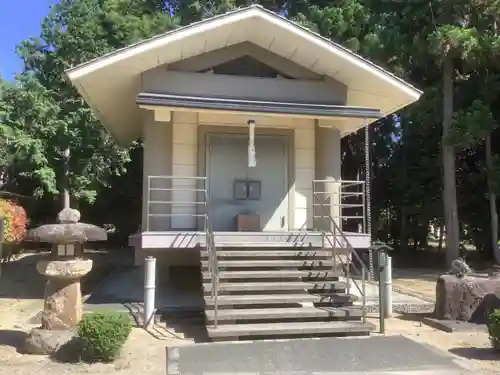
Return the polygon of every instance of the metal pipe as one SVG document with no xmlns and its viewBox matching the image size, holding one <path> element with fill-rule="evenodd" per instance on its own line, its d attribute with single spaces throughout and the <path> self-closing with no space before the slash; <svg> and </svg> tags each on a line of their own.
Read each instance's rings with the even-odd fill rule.
<svg viewBox="0 0 500 375">
<path fill-rule="evenodd" d="M 146 328 L 154 323 L 155 305 L 155 298 L 156 276 L 156 258 L 149 256 L 145 258 L 145 270 L 144 293 L 144 318 L 143 327 Z"/>
<path fill-rule="evenodd" d="M 362 288 L 362 319 L 364 325 L 366 322 L 366 272 L 364 267 L 361 267 Z"/>
<path fill-rule="evenodd" d="M 386 255 L 386 265 L 384 269 L 384 298 L 385 304 L 384 309 L 386 319 L 387 318 L 392 316 L 392 258 Z"/>
<path fill-rule="evenodd" d="M 385 263 L 384 255 L 385 257 L 384 251 L 379 251 L 378 255 L 379 262 L 379 266 L 377 267 L 379 296 L 379 317 L 380 333 L 383 334 L 385 333 L 385 311 L 384 313 L 385 302 L 384 289 L 382 285 L 383 276 L 383 272 L 382 268 Z"/>
</svg>

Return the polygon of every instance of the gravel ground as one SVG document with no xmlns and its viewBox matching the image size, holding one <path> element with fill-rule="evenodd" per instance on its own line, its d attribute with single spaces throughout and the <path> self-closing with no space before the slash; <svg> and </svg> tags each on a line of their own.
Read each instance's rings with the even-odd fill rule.
<svg viewBox="0 0 500 375">
<path fill-rule="evenodd" d="M 36 256 L 24 258 L 14 264 L 4 268 L 4 272 L 0 281 L 0 374 L 18 375 L 78 374 L 164 375 L 166 371 L 165 354 L 165 347 L 191 344 L 191 340 L 177 338 L 164 328 L 158 326 L 149 333 L 139 328 L 134 329 L 119 359 L 111 364 L 57 363 L 44 356 L 32 356 L 19 354 L 17 349 L 32 326 L 26 322 L 43 307 L 43 284 L 34 267 Z M 500 374 L 500 354 L 491 349 L 486 333 L 478 332 L 456 333 L 445 333 L 422 324 L 418 315 L 402 315 L 386 320 L 386 335 L 403 335 L 417 341 L 429 344 L 454 355 L 459 358 L 476 373 L 480 371 L 486 374 Z M 405 289 L 415 295 L 426 296 L 430 301 L 434 296 L 434 287 L 438 272 L 406 271 L 394 270 L 394 285 L 401 291 Z M 370 318 L 371 323 L 378 324 L 377 318 Z"/>
</svg>

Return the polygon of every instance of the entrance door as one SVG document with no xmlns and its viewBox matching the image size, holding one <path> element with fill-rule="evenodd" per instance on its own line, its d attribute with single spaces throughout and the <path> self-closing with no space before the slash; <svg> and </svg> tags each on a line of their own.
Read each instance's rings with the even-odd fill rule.
<svg viewBox="0 0 500 375">
<path fill-rule="evenodd" d="M 260 216 L 261 231 L 283 231 L 288 230 L 288 208 L 287 143 L 285 137 L 257 136 L 255 142 L 257 165 L 253 168 L 248 168 L 248 137 L 241 135 L 210 135 L 208 141 L 207 171 L 212 225 L 214 231 L 236 231 L 236 215 L 241 214 L 256 214 Z M 240 189 L 242 185 L 252 190 L 247 197 L 242 197 Z"/>
</svg>

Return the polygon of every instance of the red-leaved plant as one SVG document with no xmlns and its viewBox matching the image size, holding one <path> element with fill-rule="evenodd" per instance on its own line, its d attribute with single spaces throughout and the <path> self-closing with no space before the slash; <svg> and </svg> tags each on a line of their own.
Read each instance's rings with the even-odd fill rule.
<svg viewBox="0 0 500 375">
<path fill-rule="evenodd" d="M 0 217 L 3 217 L 4 221 L 4 243 L 9 244 L 19 243 L 23 240 L 27 232 L 28 218 L 24 208 L 11 201 L 3 199 L 0 199 Z"/>
</svg>

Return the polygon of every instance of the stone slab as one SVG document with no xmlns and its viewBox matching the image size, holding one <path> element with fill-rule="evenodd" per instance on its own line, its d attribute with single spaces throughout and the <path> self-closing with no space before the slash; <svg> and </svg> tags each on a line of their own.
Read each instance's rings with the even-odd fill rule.
<svg viewBox="0 0 500 375">
<path fill-rule="evenodd" d="M 459 278 L 454 275 L 443 275 L 439 277 L 436 286 L 436 318 L 443 320 L 456 320 L 479 323 L 486 323 L 487 317 L 490 311 L 500 305 L 500 279 L 496 278 L 479 278 L 469 277 Z"/>
<path fill-rule="evenodd" d="M 167 348 L 167 375 L 236 374 L 293 374 L 297 375 L 330 374 L 440 374 L 458 375 L 468 373 L 450 355 L 401 336 L 381 337 L 375 337 L 350 339 L 334 338 L 282 340 L 268 341 L 209 343 Z"/>
<path fill-rule="evenodd" d="M 60 330 L 54 331 L 36 328 L 31 330 L 25 340 L 22 350 L 26 354 L 49 355 L 55 353 L 63 346 L 73 339 L 76 334 L 74 330 Z"/>
<path fill-rule="evenodd" d="M 421 321 L 425 324 L 429 326 L 449 333 L 458 332 L 483 332 L 487 333 L 487 326 L 483 324 L 478 324 L 455 320 L 440 320 L 436 318 L 432 317 L 426 317 Z"/>
</svg>

